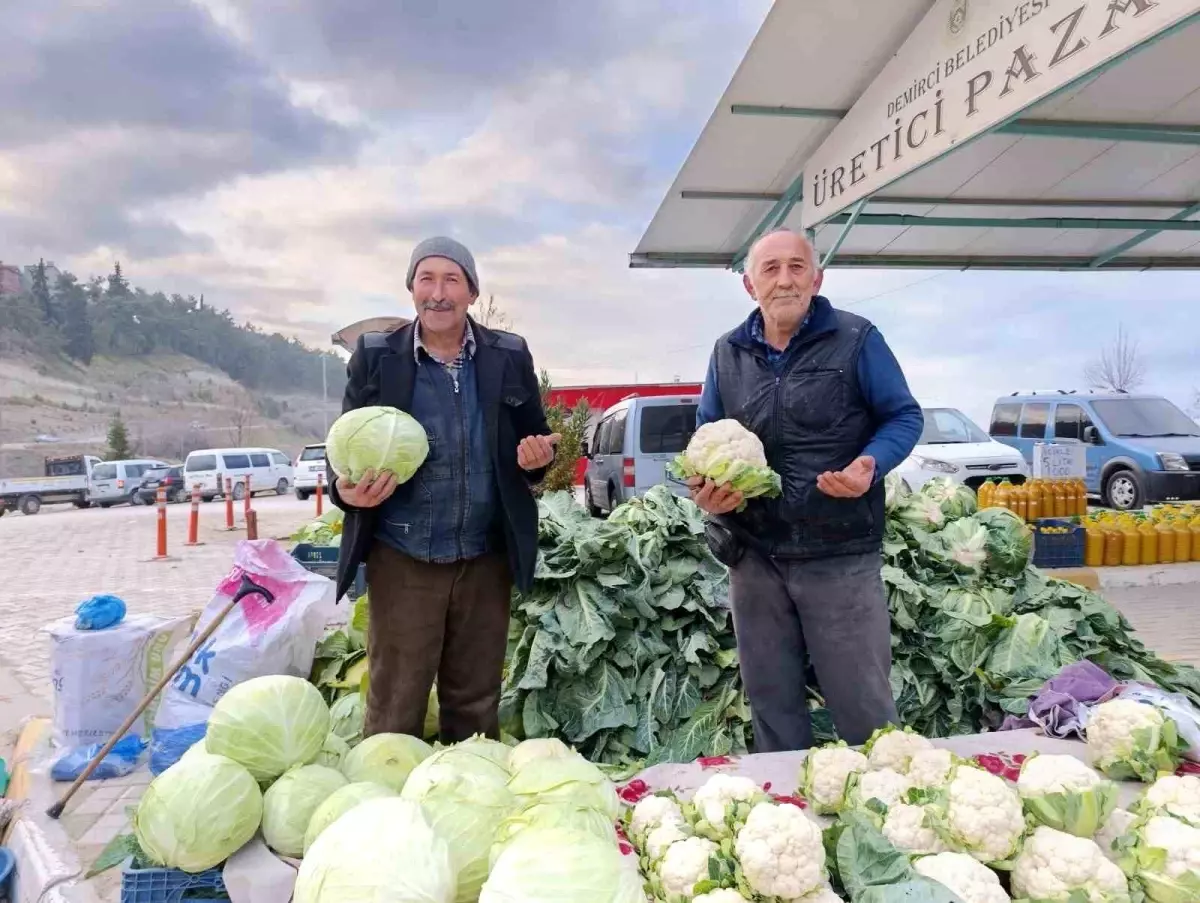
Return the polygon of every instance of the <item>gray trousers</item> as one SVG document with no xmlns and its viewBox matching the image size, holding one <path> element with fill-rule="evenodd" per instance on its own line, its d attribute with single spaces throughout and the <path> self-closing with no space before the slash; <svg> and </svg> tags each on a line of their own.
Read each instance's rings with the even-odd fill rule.
<svg viewBox="0 0 1200 903">
<path fill-rule="evenodd" d="M 805 691 L 807 662 L 810 657 L 838 736 L 853 746 L 865 742 L 876 728 L 900 722 L 890 689 L 891 647 L 890 617 L 881 575 L 881 556 L 877 553 L 801 561 L 771 560 L 750 549 L 730 572 L 732 608 L 742 674 L 752 711 L 756 753 L 806 749 L 814 744 Z"/>
</svg>

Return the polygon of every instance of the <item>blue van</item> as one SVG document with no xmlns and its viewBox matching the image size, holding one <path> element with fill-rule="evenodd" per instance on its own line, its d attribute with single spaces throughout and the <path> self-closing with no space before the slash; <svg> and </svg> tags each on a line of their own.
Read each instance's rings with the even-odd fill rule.
<svg viewBox="0 0 1200 903">
<path fill-rule="evenodd" d="M 1086 444 L 1086 480 L 1089 494 L 1100 498 L 1108 507 L 1130 511 L 1154 502 L 1200 500 L 1200 426 L 1170 401 L 1160 396 L 1119 393 L 1077 393 L 1060 390 L 1048 393 L 1017 394 L 999 399 L 995 404 L 989 433 L 994 439 L 1018 449 L 1031 466 L 1035 442 Z"/>
</svg>

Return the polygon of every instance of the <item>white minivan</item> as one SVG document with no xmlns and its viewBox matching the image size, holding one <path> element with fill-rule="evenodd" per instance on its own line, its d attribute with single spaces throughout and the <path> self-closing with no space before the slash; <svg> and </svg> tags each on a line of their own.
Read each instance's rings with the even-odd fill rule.
<svg viewBox="0 0 1200 903">
<path fill-rule="evenodd" d="M 294 484 L 294 472 L 291 459 L 279 450 L 267 448 L 226 448 L 197 450 L 189 453 L 184 464 L 184 477 L 186 486 L 200 484 L 202 497 L 206 502 L 225 493 L 217 478 L 233 480 L 233 497 L 239 500 L 245 497 L 245 479 L 249 476 L 251 493 L 273 492 L 279 495 L 287 494 Z"/>
<path fill-rule="evenodd" d="M 986 480 L 1007 478 L 1013 483 L 1023 483 L 1029 476 L 1028 468 L 1020 452 L 993 439 L 958 409 L 945 407 L 923 408 L 924 426 L 920 440 L 909 457 L 895 471 L 913 491 L 935 477 L 947 477 L 977 490 Z"/>
<path fill-rule="evenodd" d="M 149 470 L 170 465 L 157 459 L 128 459 L 130 460 L 106 461 L 94 465 L 91 472 L 87 500 L 91 504 L 103 508 L 121 504 L 140 505 L 141 501 L 138 491 L 144 473 Z"/>
<path fill-rule="evenodd" d="M 305 446 L 296 462 L 294 487 L 296 497 L 301 500 L 306 500 L 316 491 L 318 475 L 324 475 L 326 471 L 326 458 L 325 443 L 317 443 Z"/>
<path fill-rule="evenodd" d="M 695 431 L 699 398 L 694 395 L 629 397 L 607 409 L 603 414 L 590 442 L 585 449 L 586 464 L 584 482 L 585 502 L 594 516 L 611 511 L 620 504 L 644 493 L 651 487 L 665 483 L 678 495 L 688 495 L 687 485 L 666 473 L 666 466 L 683 452 Z"/>
</svg>

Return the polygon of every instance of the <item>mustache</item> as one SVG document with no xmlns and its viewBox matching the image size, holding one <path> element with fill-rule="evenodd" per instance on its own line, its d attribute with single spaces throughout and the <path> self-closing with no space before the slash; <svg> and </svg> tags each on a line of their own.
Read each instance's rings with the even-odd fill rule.
<svg viewBox="0 0 1200 903">
<path fill-rule="evenodd" d="M 422 310 L 442 312 L 453 310 L 453 303 L 446 301 L 430 301 L 422 304 Z"/>
</svg>

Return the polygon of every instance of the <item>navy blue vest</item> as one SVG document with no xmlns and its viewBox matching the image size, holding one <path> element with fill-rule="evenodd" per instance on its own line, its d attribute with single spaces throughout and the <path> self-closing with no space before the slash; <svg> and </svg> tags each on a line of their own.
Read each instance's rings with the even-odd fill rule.
<svg viewBox="0 0 1200 903">
<path fill-rule="evenodd" d="M 473 358 L 464 359 L 456 388 L 451 376 L 444 366 L 423 356 L 418 360 L 410 413 L 426 429 L 430 448 L 428 457 L 404 491 L 398 491 L 383 505 L 375 537 L 406 555 L 422 561 L 445 563 L 468 560 L 499 549 L 497 493 L 493 463 L 487 447 L 485 421 L 478 397 L 476 370 Z"/>
</svg>

